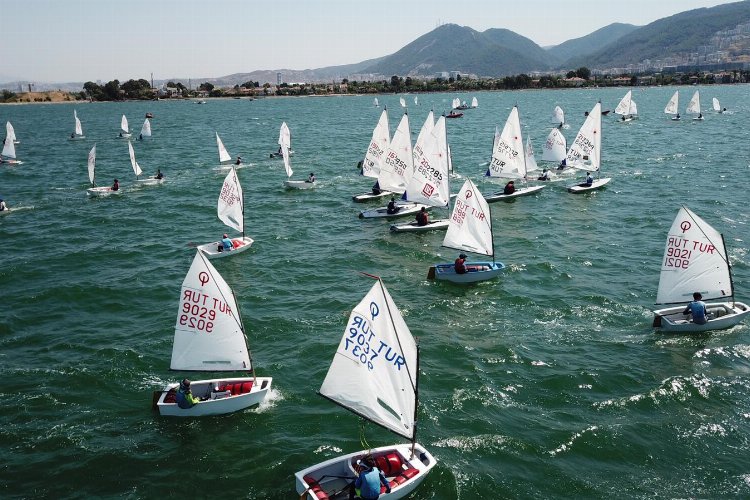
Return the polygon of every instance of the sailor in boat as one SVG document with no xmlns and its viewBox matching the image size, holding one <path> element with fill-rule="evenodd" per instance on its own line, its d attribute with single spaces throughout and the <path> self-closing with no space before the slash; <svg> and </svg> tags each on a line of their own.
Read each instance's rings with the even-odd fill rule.
<svg viewBox="0 0 750 500">
<path fill-rule="evenodd" d="M 357 497 L 366 500 L 375 500 L 379 498 L 381 491 L 381 483 L 385 488 L 385 494 L 391 493 L 391 489 L 390 485 L 382 471 L 376 465 L 372 456 L 368 455 L 361 461 L 357 461 L 361 469 L 358 476 L 353 485 Z"/>
<path fill-rule="evenodd" d="M 724 113 L 728 110 L 727 109 L 725 106 L 720 113 Z"/>
<path fill-rule="evenodd" d="M 416 215 L 416 219 L 418 227 L 419 226 L 425 226 L 429 224 L 429 221 L 428 214 L 425 207 L 423 206 L 420 211 Z"/>
<path fill-rule="evenodd" d="M 698 118 L 699 119 L 703 119 L 702 113 L 699 113 Z"/>
<path fill-rule="evenodd" d="M 138 139 L 138 140 L 142 141 L 143 140 L 143 136 L 142 133 L 140 133 Z"/>
<path fill-rule="evenodd" d="M 164 174 L 158 168 L 157 173 L 154 178 L 159 180 L 164 178 Z"/>
<path fill-rule="evenodd" d="M 381 194 L 382 190 L 380 188 L 379 183 L 377 180 L 376 183 L 373 185 L 372 192 L 374 195 L 378 195 Z"/>
<path fill-rule="evenodd" d="M 387 214 L 397 214 L 400 209 L 401 208 L 396 205 L 395 199 L 393 196 L 387 207 Z"/>
<path fill-rule="evenodd" d="M 0 199 L 0 211 L 2 211 L 9 210 L 9 209 L 5 201 L 1 198 Z"/>
<path fill-rule="evenodd" d="M 240 156 L 237 156 L 237 158 L 235 162 L 235 165 L 240 165 L 242 164 L 242 160 Z"/>
<path fill-rule="evenodd" d="M 505 186 L 503 192 L 504 195 L 509 195 L 514 193 L 516 189 L 513 180 L 510 180 Z"/>
<path fill-rule="evenodd" d="M 587 172 L 587 176 L 585 182 L 578 185 L 581 187 L 590 187 L 592 186 L 594 181 L 593 177 L 590 172 Z"/>
<path fill-rule="evenodd" d="M 224 233 L 219 245 L 218 246 L 217 250 L 220 252 L 227 251 L 231 251 L 235 248 L 234 247 L 232 240 L 229 238 L 227 233 Z"/>
<path fill-rule="evenodd" d="M 548 181 L 550 180 L 548 168 L 544 168 L 537 180 L 542 181 Z"/>
<path fill-rule="evenodd" d="M 454 262 L 454 269 L 457 274 L 464 274 L 468 272 L 468 269 L 465 263 L 467 257 L 465 253 L 461 253 L 458 258 Z"/>
<path fill-rule="evenodd" d="M 676 119 L 680 120 L 678 119 L 680 119 L 680 115 L 678 112 L 676 115 Z"/>
<path fill-rule="evenodd" d="M 120 138 L 124 137 L 123 136 L 122 132 L 120 132 L 119 135 Z"/>
<path fill-rule="evenodd" d="M 178 390 L 175 395 L 175 399 L 178 406 L 182 409 L 188 409 L 194 406 L 200 402 L 200 399 L 195 397 L 192 393 L 190 387 L 190 381 L 186 378 L 181 382 Z"/>
<path fill-rule="evenodd" d="M 699 292 L 693 292 L 693 298 L 694 300 L 688 303 L 686 308 L 683 312 L 684 315 L 691 314 L 693 323 L 701 325 L 707 323 L 706 303 L 701 300 L 703 295 Z"/>
<path fill-rule="evenodd" d="M 311 172 L 309 175 L 307 180 L 305 181 L 308 183 L 314 183 L 316 180 L 314 173 Z"/>
<path fill-rule="evenodd" d="M 557 168 L 557 170 L 563 170 L 567 167 L 566 158 L 563 158 Z"/>
<path fill-rule="evenodd" d="M 75 133 L 71 133 L 70 139 L 71 137 L 71 139 L 75 139 Z"/>
<path fill-rule="evenodd" d="M 115 178 L 114 181 L 114 182 L 111 188 L 112 191 L 118 191 L 119 189 L 119 180 Z"/>
</svg>

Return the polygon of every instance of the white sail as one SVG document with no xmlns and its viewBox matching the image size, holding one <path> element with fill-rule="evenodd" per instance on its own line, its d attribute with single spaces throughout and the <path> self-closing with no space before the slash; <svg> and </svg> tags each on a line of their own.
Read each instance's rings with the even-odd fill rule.
<svg viewBox="0 0 750 500">
<path fill-rule="evenodd" d="M 526 173 L 529 173 L 538 170 L 538 166 L 534 155 L 533 146 L 531 142 L 530 136 L 527 136 L 525 150 L 525 161 Z"/>
<path fill-rule="evenodd" d="M 406 102 L 404 98 L 402 97 L 399 99 L 401 107 L 406 108 Z"/>
<path fill-rule="evenodd" d="M 592 171 L 596 171 L 600 169 L 601 148 L 601 104 L 597 103 L 589 114 L 570 147 L 567 154 L 567 165 Z M 589 163 L 585 162 L 588 157 Z"/>
<path fill-rule="evenodd" d="M 614 111 L 614 113 L 619 115 L 626 116 L 631 114 L 632 91 L 629 90 L 621 100 L 618 104 Z"/>
<path fill-rule="evenodd" d="M 374 107 L 379 107 L 379 103 L 378 98 L 374 98 L 374 99 L 373 103 Z"/>
<path fill-rule="evenodd" d="M 15 135 L 14 128 L 11 123 L 11 122 L 7 121 L 6 124 L 6 137 L 8 137 L 15 143 L 17 139 Z"/>
<path fill-rule="evenodd" d="M 128 121 L 125 115 L 123 113 L 121 120 L 121 127 L 120 127 L 123 134 L 128 134 L 129 130 Z"/>
<path fill-rule="evenodd" d="M 89 178 L 93 187 L 95 184 L 95 175 L 96 153 L 96 143 L 90 151 L 88 155 L 88 159 L 87 163 Z"/>
<path fill-rule="evenodd" d="M 151 137 L 152 135 L 150 119 L 146 118 L 143 124 L 140 134 L 143 137 Z"/>
<path fill-rule="evenodd" d="M 373 131 L 372 137 L 362 165 L 362 174 L 369 177 L 377 178 L 380 172 L 382 162 L 384 161 L 385 155 L 390 143 L 389 127 L 388 122 L 387 110 L 384 109 L 376 126 Z"/>
<path fill-rule="evenodd" d="M 567 157 L 567 146 L 565 137 L 558 128 L 552 128 L 543 147 L 542 161 L 547 161 L 560 162 Z"/>
<path fill-rule="evenodd" d="M 721 111 L 721 107 L 718 99 L 714 97 L 713 99 L 712 97 L 712 102 L 713 110 L 719 112 L 717 111 Z"/>
<path fill-rule="evenodd" d="M 427 140 L 435 125 L 434 114 L 431 109 L 418 135 L 413 148 L 413 156 L 414 160 L 412 164 L 416 165 L 419 157 L 423 156 L 424 154 L 422 150 L 424 141 Z"/>
<path fill-rule="evenodd" d="M 220 164 L 225 162 L 231 161 L 231 157 L 217 133 L 216 134 L 216 138 L 219 155 Z"/>
<path fill-rule="evenodd" d="M 419 149 L 415 145 L 414 164 L 414 172 L 407 186 L 405 193 L 405 200 L 420 203 L 438 207 L 447 207 L 450 198 L 449 177 L 449 154 L 447 142 L 445 117 L 442 115 L 421 141 Z M 427 119 L 432 120 L 432 111 Z"/>
<path fill-rule="evenodd" d="M 526 174 L 526 170 L 524 152 L 524 146 L 521 134 L 521 129 L 519 115 L 517 106 L 514 106 L 510 113 L 498 140 L 494 148 L 488 169 L 485 175 L 491 177 L 516 178 L 523 178 Z"/>
<path fill-rule="evenodd" d="M 378 178 L 380 189 L 399 193 L 404 192 L 409 181 L 413 173 L 413 155 L 411 141 L 411 136 L 409 125 L 408 114 L 405 112 L 393 136 L 385 155 Z"/>
<path fill-rule="evenodd" d="M 282 150 L 282 155 L 285 169 L 287 177 L 291 177 L 293 173 L 290 162 L 291 134 L 290 130 L 285 122 L 282 122 L 278 142 Z"/>
<path fill-rule="evenodd" d="M 207 371 L 227 371 L 252 370 L 245 337 L 237 305 L 232 290 L 202 252 L 198 251 L 182 284 L 180 296 L 170 368 L 174 370 Z"/>
<path fill-rule="evenodd" d="M 447 154 L 448 165 L 448 169 L 449 173 L 453 173 L 454 172 L 452 160 L 452 154 L 451 149 L 449 144 L 446 144 Z"/>
<path fill-rule="evenodd" d="M 414 99 L 414 104 L 417 105 L 418 105 L 418 96 L 415 96 Z"/>
<path fill-rule="evenodd" d="M 16 153 L 14 141 L 9 137 L 7 135 L 4 141 L 1 156 L 12 159 L 16 159 Z"/>
<path fill-rule="evenodd" d="M 474 97 L 472 98 L 471 107 L 473 108 L 477 108 L 478 106 L 478 101 L 476 97 Z"/>
<path fill-rule="evenodd" d="M 132 169 L 133 167 L 134 172 L 137 177 L 141 175 L 142 175 L 142 171 L 140 167 L 135 158 L 135 155 L 133 147 L 131 142 L 129 140 L 128 143 L 129 153 Z"/>
<path fill-rule="evenodd" d="M 417 346 L 409 329 L 382 281 L 378 280 L 367 294 L 352 310 L 336 353 L 320 390 L 320 394 L 355 413 L 408 439 L 414 437 L 417 377 Z"/>
<path fill-rule="evenodd" d="M 685 207 L 681 207 L 668 233 L 661 270 L 656 303 L 661 304 L 691 301 L 693 292 L 700 292 L 705 300 L 731 297 L 733 293 L 728 261 L 722 235 L 694 213 Z"/>
<path fill-rule="evenodd" d="M 75 135 L 78 136 L 83 136 L 82 126 L 77 114 L 76 110 L 74 110 L 75 130 Z"/>
<path fill-rule="evenodd" d="M 560 125 L 564 124 L 564 112 L 560 106 L 556 106 L 553 111 L 551 122 Z"/>
<path fill-rule="evenodd" d="M 243 192 L 235 170 L 233 166 L 225 179 L 219 195 L 217 208 L 218 218 L 226 225 L 240 232 L 244 232 L 244 207 Z"/>
<path fill-rule="evenodd" d="M 687 113 L 699 114 L 701 113 L 700 102 L 700 98 L 699 91 L 696 91 L 690 101 L 686 110 Z"/>
<path fill-rule="evenodd" d="M 675 91 L 672 97 L 671 97 L 664 110 L 664 114 L 671 114 L 675 115 L 678 114 L 679 91 Z"/>
<path fill-rule="evenodd" d="M 494 255 L 492 231 L 489 205 L 471 180 L 467 179 L 454 201 L 454 207 L 443 243 L 444 246 L 486 255 Z"/>
<path fill-rule="evenodd" d="M 458 108 L 461 104 L 460 99 L 458 98 L 454 98 L 452 101 L 452 108 L 454 109 Z"/>
<path fill-rule="evenodd" d="M 633 100 L 631 100 L 630 111 L 631 116 L 635 116 L 638 115 L 637 105 L 635 101 Z"/>
</svg>

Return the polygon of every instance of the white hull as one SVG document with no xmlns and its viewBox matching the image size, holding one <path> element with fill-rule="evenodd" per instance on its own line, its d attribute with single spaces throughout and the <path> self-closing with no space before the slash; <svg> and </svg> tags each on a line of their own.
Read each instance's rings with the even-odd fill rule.
<svg viewBox="0 0 750 500">
<path fill-rule="evenodd" d="M 103 197 L 122 193 L 122 189 L 115 191 L 112 190 L 111 187 L 105 186 L 107 187 L 95 187 L 87 189 L 87 195 L 94 197 Z"/>
<path fill-rule="evenodd" d="M 607 184 L 612 178 L 601 178 L 595 180 L 590 186 L 574 185 L 567 188 L 570 193 L 578 194 L 596 190 L 601 188 Z"/>
<path fill-rule="evenodd" d="M 359 218 L 397 218 L 416 214 L 424 207 L 429 210 L 432 207 L 418 203 L 406 203 L 402 204 L 400 203 L 396 206 L 400 208 L 397 213 L 391 214 L 387 213 L 387 207 L 383 207 L 360 212 Z"/>
<path fill-rule="evenodd" d="M 317 182 L 310 182 L 299 180 L 288 180 L 284 182 L 284 186 L 288 189 L 298 189 L 303 190 L 312 189 L 317 186 Z"/>
<path fill-rule="evenodd" d="M 221 241 L 217 241 L 201 245 L 196 248 L 210 259 L 221 258 L 239 254 L 249 249 L 254 241 L 251 237 L 244 237 L 230 238 L 235 246 L 233 250 L 227 250 L 219 251 L 218 249 L 221 244 Z"/>
<path fill-rule="evenodd" d="M 118 135 L 118 138 L 123 138 L 121 139 L 129 138 L 133 135 L 129 133 L 122 133 Z"/>
<path fill-rule="evenodd" d="M 692 120 L 695 121 L 702 121 L 705 119 L 702 117 L 693 117 Z"/>
<path fill-rule="evenodd" d="M 414 491 L 436 464 L 436 460 L 421 444 L 415 443 L 414 457 L 410 459 L 411 455 L 411 444 L 395 445 L 360 451 L 328 460 L 295 473 L 296 490 L 301 499 L 316 500 L 323 498 L 338 499 L 349 499 L 349 487 L 357 478 L 356 462 L 361 459 L 369 452 L 381 466 L 391 487 L 391 493 L 381 493 L 379 500 L 393 500 L 406 497 Z M 390 454 L 390 460 L 385 459 Z"/>
<path fill-rule="evenodd" d="M 384 197 L 395 196 L 396 193 L 389 191 L 382 191 L 380 194 L 368 193 L 353 196 L 352 199 L 355 202 L 366 202 L 379 199 Z"/>
<path fill-rule="evenodd" d="M 390 226 L 390 230 L 393 232 L 425 232 L 439 230 L 447 230 L 449 223 L 449 219 L 440 219 L 431 221 L 426 225 L 422 226 L 418 225 L 416 221 L 408 223 L 395 224 Z"/>
<path fill-rule="evenodd" d="M 200 380 L 191 382 L 191 391 L 196 398 L 205 399 L 192 407 L 185 409 L 180 408 L 174 401 L 174 393 L 179 387 L 178 383 L 168 385 L 161 393 L 156 405 L 161 416 L 192 417 L 228 414 L 259 404 L 264 400 L 272 385 L 272 378 L 268 377 L 239 377 L 237 378 L 229 378 Z M 224 391 L 214 392 L 214 388 L 223 388 L 232 383 L 232 388 Z M 241 387 L 234 385 L 238 383 Z"/>
<path fill-rule="evenodd" d="M 739 302 L 726 302 L 724 303 L 707 303 L 708 320 L 706 324 L 699 325 L 692 322 L 690 315 L 683 315 L 684 306 L 668 308 L 654 311 L 654 326 L 664 332 L 687 333 L 700 332 L 730 328 L 743 321 L 750 312 L 750 307 L 746 304 Z"/>
<path fill-rule="evenodd" d="M 469 272 L 462 274 L 456 274 L 454 264 L 438 264 L 430 268 L 428 279 L 434 279 L 453 282 L 454 283 L 472 283 L 484 281 L 492 279 L 500 275 L 506 266 L 500 262 L 466 262 L 465 264 Z M 484 268 L 480 270 L 471 270 L 477 268 Z"/>
<path fill-rule="evenodd" d="M 10 165 L 18 165 L 23 164 L 23 161 L 21 161 L 13 159 L 0 159 L 0 163 L 2 163 Z"/>
<path fill-rule="evenodd" d="M 533 194 L 539 191 L 545 187 L 544 185 L 539 185 L 535 186 L 530 186 L 516 189 L 514 193 L 505 195 L 501 192 L 495 193 L 489 196 L 485 196 L 485 200 L 489 203 L 504 200 L 508 200 L 516 198 Z"/>
<path fill-rule="evenodd" d="M 85 136 L 81 135 L 82 136 L 68 137 L 68 140 L 73 141 L 82 140 L 86 138 Z"/>
<path fill-rule="evenodd" d="M 164 178 L 160 179 L 157 179 L 153 177 L 149 177 L 151 178 L 137 179 L 137 185 L 142 185 L 140 186 L 149 185 L 154 185 L 161 184 L 164 182 Z"/>
</svg>

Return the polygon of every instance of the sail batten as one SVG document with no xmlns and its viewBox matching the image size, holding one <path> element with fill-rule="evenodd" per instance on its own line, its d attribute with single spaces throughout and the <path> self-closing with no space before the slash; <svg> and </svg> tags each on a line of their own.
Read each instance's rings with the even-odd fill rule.
<svg viewBox="0 0 750 500">
<path fill-rule="evenodd" d="M 353 309 L 333 360 L 319 393 L 328 399 L 362 417 L 386 428 L 408 439 L 414 436 L 416 422 L 415 418 L 417 377 L 417 360 L 418 352 L 415 340 L 382 281 L 378 279 L 368 293 Z"/>
</svg>

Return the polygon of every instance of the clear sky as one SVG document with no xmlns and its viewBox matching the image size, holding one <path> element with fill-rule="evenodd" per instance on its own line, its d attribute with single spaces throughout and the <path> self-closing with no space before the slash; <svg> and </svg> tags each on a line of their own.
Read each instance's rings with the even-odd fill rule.
<svg viewBox="0 0 750 500">
<path fill-rule="evenodd" d="M 724 0 L 523 0 L 516 2 L 505 0 L 275 0 L 271 1 L 223 0 L 0 0 L 0 38 L 4 47 L 0 68 L 0 81 L 18 78 L 41 82 L 54 82 L 146 78 L 153 72 L 155 79 L 216 77 L 261 69 L 303 69 L 354 63 L 390 54 L 441 24 L 454 23 L 482 31 L 489 28 L 507 28 L 531 39 L 544 47 L 582 36 L 614 22 L 642 25 L 687 10 L 730 3 Z"/>
</svg>

